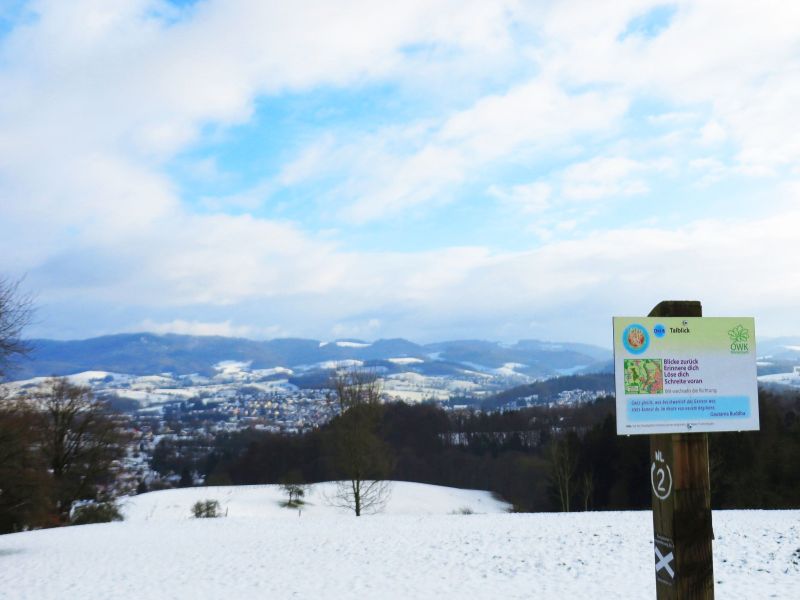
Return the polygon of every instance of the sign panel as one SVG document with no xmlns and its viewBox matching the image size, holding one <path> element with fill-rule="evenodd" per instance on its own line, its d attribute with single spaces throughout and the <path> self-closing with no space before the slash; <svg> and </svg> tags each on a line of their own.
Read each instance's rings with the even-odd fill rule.
<svg viewBox="0 0 800 600">
<path fill-rule="evenodd" d="M 679 317 L 613 317 L 615 378 L 618 435 L 753 430 L 759 429 L 754 318 Z"/>
</svg>

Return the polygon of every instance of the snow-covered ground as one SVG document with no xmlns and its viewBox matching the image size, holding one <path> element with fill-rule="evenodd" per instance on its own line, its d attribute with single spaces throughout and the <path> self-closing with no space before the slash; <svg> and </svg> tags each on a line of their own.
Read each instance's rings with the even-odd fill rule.
<svg viewBox="0 0 800 600">
<path fill-rule="evenodd" d="M 759 382 L 776 384 L 800 388 L 800 371 L 796 370 L 789 373 L 782 373 L 759 376 L 758 379 Z"/>
<path fill-rule="evenodd" d="M 504 508 L 487 494 L 397 483 L 385 514 L 357 518 L 312 505 L 302 512 L 277 507 L 279 496 L 274 488 L 204 488 L 153 493 L 134 498 L 126 509 L 131 519 L 127 522 L 46 530 L 0 536 L 0 597 L 5 599 L 96 598 L 108 599 L 175 598 L 199 599 L 302 598 L 458 599 L 531 598 L 554 600 L 566 598 L 638 599 L 655 597 L 651 513 L 514 514 L 493 512 Z M 800 511 L 727 511 L 714 513 L 716 594 L 719 599 L 795 599 L 800 579 Z M 186 519 L 187 507 L 196 499 L 214 497 L 229 504 L 227 519 Z M 448 514 L 482 497 L 487 514 Z"/>
<path fill-rule="evenodd" d="M 278 485 L 255 485 L 184 488 L 159 491 L 130 497 L 120 502 L 126 522 L 187 520 L 191 518 L 191 507 L 199 500 L 218 500 L 222 513 L 231 518 L 294 518 L 299 511 L 282 507 L 287 498 Z M 474 513 L 506 513 L 511 506 L 494 498 L 486 491 L 468 490 L 408 482 L 393 482 L 389 486 L 386 503 L 380 515 L 444 515 L 468 509 Z M 302 509 L 302 518 L 332 518 L 350 515 L 347 509 L 335 507 L 331 501 L 336 496 L 336 485 L 330 482 L 308 486 Z"/>
</svg>

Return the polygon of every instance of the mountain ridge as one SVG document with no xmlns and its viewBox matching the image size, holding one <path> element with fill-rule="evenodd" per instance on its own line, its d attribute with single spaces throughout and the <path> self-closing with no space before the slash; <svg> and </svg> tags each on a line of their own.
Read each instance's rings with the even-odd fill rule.
<svg viewBox="0 0 800 600">
<path fill-rule="evenodd" d="M 298 367 L 350 360 L 366 363 L 387 361 L 391 359 L 418 359 L 414 368 L 440 370 L 450 363 L 483 370 L 498 370 L 513 365 L 518 372 L 534 378 L 550 376 L 568 370 L 591 368 L 595 364 L 606 362 L 611 356 L 610 350 L 585 344 L 523 340 L 513 343 L 505 343 L 482 340 L 454 340 L 420 344 L 401 338 L 380 339 L 370 342 L 353 339 L 326 341 L 302 338 L 279 338 L 261 341 L 238 337 L 182 335 L 139 332 L 107 335 L 79 340 L 30 339 L 31 351 L 26 359 L 16 365 L 12 377 L 19 379 L 41 376 L 57 376 L 92 370 L 137 374 L 141 375 L 166 372 L 183 375 L 193 373 L 212 374 L 216 363 L 233 360 L 250 363 L 253 368 Z"/>
</svg>

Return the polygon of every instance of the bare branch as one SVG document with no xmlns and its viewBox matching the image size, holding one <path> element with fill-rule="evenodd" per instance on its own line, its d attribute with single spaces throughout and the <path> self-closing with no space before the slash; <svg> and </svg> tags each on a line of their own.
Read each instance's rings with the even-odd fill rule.
<svg viewBox="0 0 800 600">
<path fill-rule="evenodd" d="M 9 364 L 13 359 L 25 355 L 30 349 L 29 344 L 21 338 L 22 332 L 29 323 L 33 313 L 33 302 L 31 297 L 22 293 L 20 289 L 21 280 L 16 280 L 0 277 L 0 381 L 6 376 Z"/>
</svg>

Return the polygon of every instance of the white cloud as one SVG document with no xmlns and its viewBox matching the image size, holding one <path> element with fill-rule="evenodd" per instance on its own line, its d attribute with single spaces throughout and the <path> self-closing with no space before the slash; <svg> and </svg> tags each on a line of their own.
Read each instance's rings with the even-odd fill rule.
<svg viewBox="0 0 800 600">
<path fill-rule="evenodd" d="M 565 170 L 562 175 L 562 194 L 566 199 L 583 200 L 595 200 L 601 198 L 627 196 L 645 193 L 649 189 L 643 180 L 635 177 L 649 167 L 641 162 L 622 157 L 596 157 L 588 161 L 572 165 Z"/>
<path fill-rule="evenodd" d="M 451 0 L 380 3 L 352 0 L 346 4 L 317 1 L 297 2 L 285 10 L 272 3 L 233 0 L 201 2 L 188 11 L 177 11 L 159 0 L 82 0 L 68 3 L 43 0 L 30 7 L 37 16 L 0 40 L 0 169 L 1 219 L 28 230 L 45 215 L 54 233 L 68 227 L 87 235 L 98 229 L 146 226 L 140 221 L 175 209 L 178 198 L 160 173 L 162 163 L 198 139 L 204 127 L 243 123 L 252 116 L 254 103 L 259 95 L 389 77 L 409 61 L 404 48 L 416 44 L 442 45 L 455 51 L 505 45 L 506 3 L 458 2 Z M 38 253 L 26 248 L 33 261 Z"/>
<path fill-rule="evenodd" d="M 579 85 L 603 83 L 615 86 L 629 94 L 661 98 L 679 109 L 709 110 L 716 131 L 704 133 L 718 139 L 722 130 L 740 150 L 736 159 L 755 174 L 769 174 L 771 170 L 800 161 L 800 143 L 798 136 L 785 135 L 785 126 L 794 120 L 794 110 L 800 100 L 800 59 L 796 44 L 800 15 L 800 4 L 775 0 L 766 3 L 730 2 L 715 0 L 677 2 L 677 11 L 669 26 L 654 38 L 629 37 L 620 41 L 619 36 L 629 21 L 660 2 L 615 2 L 614 6 L 576 1 L 555 3 L 543 22 L 545 44 L 539 56 L 551 76 Z"/>
<path fill-rule="evenodd" d="M 534 182 L 506 187 L 495 185 L 489 187 L 487 193 L 507 208 L 525 215 L 533 215 L 535 219 L 528 229 L 544 240 L 551 240 L 559 233 L 575 231 L 579 223 L 592 217 L 597 211 L 596 206 L 603 203 L 619 201 L 627 197 L 646 194 L 650 188 L 647 180 L 654 175 L 662 174 L 673 167 L 669 159 L 653 160 L 635 160 L 622 156 L 597 156 L 588 160 L 576 162 L 557 172 Z M 696 161 L 692 168 L 704 168 L 702 164 Z"/>
<path fill-rule="evenodd" d="M 711 145 L 720 143 L 726 141 L 728 137 L 724 127 L 717 120 L 711 120 L 702 127 L 700 132 L 701 136 L 701 143 L 707 145 Z"/>
<path fill-rule="evenodd" d="M 264 3 L 239 0 L 207 0 L 183 12 L 157 0 L 42 0 L 31 6 L 40 16 L 0 39 L 0 270 L 29 271 L 49 306 L 90 304 L 105 317 L 130 307 L 129 324 L 151 323 L 156 330 L 266 335 L 276 321 L 297 334 L 317 335 L 339 325 L 342 332 L 436 337 L 458 331 L 491 337 L 494 326 L 512 338 L 531 335 L 529 323 L 564 323 L 569 331 L 538 331 L 548 337 L 583 339 L 580 328 L 617 310 L 643 311 L 664 297 L 699 297 L 718 312 L 764 312 L 769 327 L 779 333 L 778 315 L 792 316 L 800 296 L 793 263 L 800 221 L 797 211 L 775 214 L 774 203 L 747 218 L 687 223 L 682 229 L 621 229 L 587 235 L 564 206 L 599 207 L 600 201 L 647 193 L 653 178 L 678 163 L 699 174 L 702 185 L 742 173 L 775 178 L 800 163 L 800 139 L 791 128 L 800 99 L 800 59 L 796 47 L 800 5 L 789 3 L 682 2 L 668 27 L 655 36 L 620 36 L 630 22 L 661 2 L 501 2 L 438 0 Z M 167 171 L 171 158 L 252 118 L 258 98 L 332 87 L 354 90 L 377 83 L 426 89 L 458 102 L 435 104 L 423 117 L 384 121 L 370 129 L 324 131 L 274 178 L 241 194 L 208 200 L 201 215 L 185 203 Z M 513 252 L 471 245 L 469 231 L 452 247 L 409 253 L 344 250 L 353 223 L 366 223 L 456 199 L 464 185 L 477 181 L 493 198 L 542 219 L 544 241 L 535 251 Z M 314 208 L 340 218 L 340 232 L 330 237 L 308 233 L 300 223 L 214 213 L 235 207 L 256 211 L 277 187 L 294 189 L 319 178 L 330 184 Z M 639 133 L 638 99 L 659 105 L 660 117 L 641 120 L 659 131 Z M 530 173 L 530 182 L 513 185 L 487 174 L 500 167 Z M 197 162 L 195 174 L 213 180 L 223 175 L 215 162 Z M 249 325 L 220 314 L 247 309 Z M 571 241 L 548 241 L 547 235 L 567 230 Z M 794 189 L 781 202 L 795 207 L 799 197 Z"/>
<path fill-rule="evenodd" d="M 516 185 L 506 188 L 496 185 L 492 185 L 487 191 L 489 195 L 510 207 L 527 214 L 539 213 L 547 209 L 550 205 L 549 201 L 552 193 L 552 187 L 548 184 L 544 182 L 535 182 L 531 183 Z"/>
<path fill-rule="evenodd" d="M 602 342 L 603 326 L 613 313 L 643 314 L 661 299 L 700 299 L 709 315 L 755 314 L 764 335 L 786 333 L 800 297 L 800 282 L 794 277 L 796 236 L 800 226 L 800 213 L 795 208 L 755 219 L 702 220 L 685 222 L 678 228 L 651 226 L 622 228 L 545 243 L 528 252 L 493 252 L 485 248 L 466 248 L 407 253 L 356 253 L 321 247 L 291 229 L 264 229 L 259 222 L 228 220 L 208 225 L 208 232 L 220 237 L 193 248 L 180 237 L 160 271 L 128 272 L 117 287 L 101 280 L 100 297 L 85 286 L 74 289 L 68 286 L 42 300 L 69 305 L 86 301 L 141 306 L 144 311 L 158 310 L 160 314 L 210 314 L 245 315 L 246 325 L 235 324 L 233 317 L 186 319 L 180 316 L 148 322 L 157 331 L 266 337 L 276 321 L 281 324 L 280 334 L 367 338 L 400 336 L 426 340 L 457 335 L 514 338 L 537 336 L 549 339 L 576 339 Z M 252 240 L 252 234 L 264 234 L 272 240 Z M 796 190 L 787 190 L 787 199 L 797 201 Z"/>
<path fill-rule="evenodd" d="M 569 94 L 547 80 L 536 80 L 512 88 L 505 93 L 484 97 L 469 108 L 451 115 L 439 124 L 428 123 L 422 130 L 417 123 L 409 127 L 418 143 L 395 148 L 394 141 L 411 137 L 410 131 L 400 132 L 394 127 L 342 148 L 336 147 L 325 159 L 317 155 L 316 160 L 330 168 L 335 165 L 349 174 L 349 180 L 335 191 L 336 196 L 355 199 L 343 212 L 344 218 L 360 223 L 391 216 L 422 204 L 449 200 L 456 186 L 470 180 L 473 173 L 490 168 L 499 161 L 521 162 L 535 156 L 565 148 L 578 137 L 613 129 L 628 107 L 626 99 L 618 95 L 593 93 Z"/>
<path fill-rule="evenodd" d="M 249 326 L 234 326 L 229 319 L 223 322 L 209 322 L 189 321 L 178 319 L 168 322 L 157 322 L 146 318 L 141 324 L 138 330 L 161 334 L 165 334 L 169 333 L 176 334 L 207 336 L 244 337 L 253 337 L 255 333 L 253 328 Z"/>
</svg>

